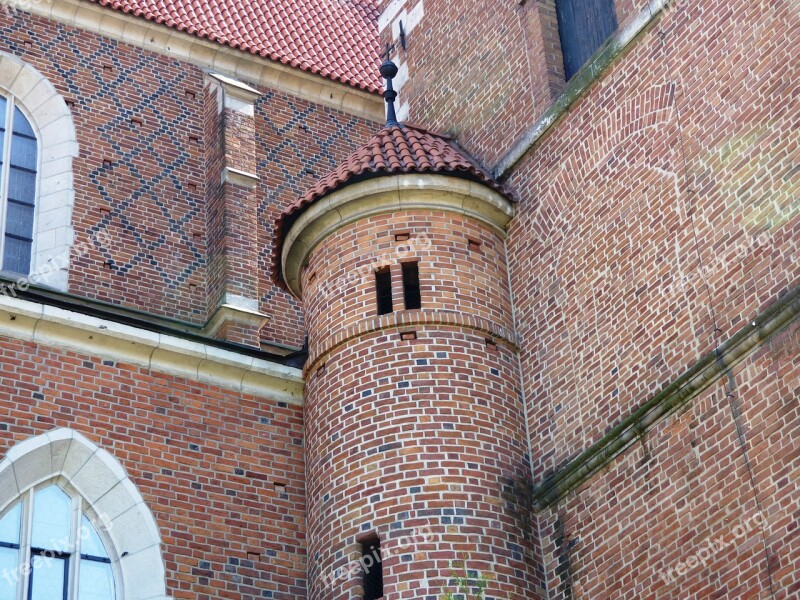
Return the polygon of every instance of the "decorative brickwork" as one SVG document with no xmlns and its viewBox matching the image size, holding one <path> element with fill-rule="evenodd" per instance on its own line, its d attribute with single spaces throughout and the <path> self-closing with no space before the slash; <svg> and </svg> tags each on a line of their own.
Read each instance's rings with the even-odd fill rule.
<svg viewBox="0 0 800 600">
<path fill-rule="evenodd" d="M 0 15 L 0 45 L 43 73 L 71 106 L 81 154 L 74 162 L 75 200 L 73 223 L 77 243 L 89 241 L 92 234 L 105 233 L 112 244 L 72 260 L 69 287 L 71 293 L 130 305 L 159 314 L 197 322 L 205 321 L 205 249 L 202 188 L 193 188 L 203 170 L 202 141 L 202 79 L 199 71 L 149 53 L 135 52 L 114 42 L 13 11 Z"/>
<path fill-rule="evenodd" d="M 381 543 L 384 600 L 439 600 L 452 586 L 454 560 L 488 578 L 486 600 L 797 598 L 800 431 L 800 207 L 800 12 L 797 0 L 724 1 L 615 0 L 618 33 L 566 83 L 554 0 L 458 0 L 347 0 L 346 12 L 360 18 L 358 61 L 329 68 L 334 55 L 291 66 L 264 61 L 230 35 L 215 47 L 211 29 L 184 33 L 124 14 L 94 2 L 62 0 L 47 9 L 70 27 L 12 9 L 0 13 L 0 68 L 24 62 L 44 77 L 71 114 L 80 153 L 73 162 L 75 244 L 66 294 L 39 290 L 0 302 L 0 453 L 66 426 L 115 457 L 152 512 L 164 559 L 166 595 L 178 599 L 362 600 L 363 545 Z M 332 80 L 375 90 L 379 42 L 395 43 L 400 110 L 419 124 L 400 132 L 352 114 L 375 115 L 377 97 Z M 421 308 L 416 309 L 416 279 L 404 290 L 409 261 L 418 267 Z M 14 468 L 14 450 L 0 468 L 0 484 Z M 94 33 L 105 23 L 121 43 Z M 422 130 L 454 133 L 455 143 Z M 385 310 L 378 311 L 377 269 Z M 671 411 L 650 410 L 667 397 Z"/>
<path fill-rule="evenodd" d="M 219 148 L 219 133 L 209 129 L 209 110 L 217 108 L 216 101 L 204 98 L 204 74 L 196 67 L 13 10 L 0 13 L 0 47 L 36 68 L 50 81 L 72 109 L 81 154 L 74 160 L 75 204 L 73 223 L 76 243 L 90 243 L 93 251 L 72 257 L 69 290 L 73 294 L 121 304 L 153 313 L 204 325 L 211 316 L 209 306 L 222 291 L 208 280 L 209 233 L 205 215 L 221 179 L 214 172 L 213 148 Z M 257 217 L 259 262 L 244 268 L 248 277 L 259 276 L 260 301 L 256 310 L 271 317 L 262 334 L 266 340 L 300 348 L 305 337 L 302 316 L 296 301 L 273 283 L 271 256 L 277 214 L 296 199 L 315 177 L 333 168 L 376 130 L 374 123 L 268 90 L 256 105 L 256 156 L 251 156 L 262 185 L 255 193 L 260 200 Z M 97 239 L 110 241 L 107 246 L 97 243 Z"/>
<path fill-rule="evenodd" d="M 268 340 L 279 341 L 300 348 L 304 342 L 306 329 L 300 303 L 282 287 L 276 283 L 275 245 L 277 237 L 276 227 L 279 215 L 313 184 L 316 180 L 334 169 L 352 152 L 367 140 L 376 131 L 376 124 L 357 117 L 350 116 L 291 97 L 268 91 L 256 104 L 258 171 L 262 193 L 258 217 L 262 235 L 258 272 L 261 295 L 261 311 L 272 317 L 264 328 L 263 337 Z"/>
</svg>

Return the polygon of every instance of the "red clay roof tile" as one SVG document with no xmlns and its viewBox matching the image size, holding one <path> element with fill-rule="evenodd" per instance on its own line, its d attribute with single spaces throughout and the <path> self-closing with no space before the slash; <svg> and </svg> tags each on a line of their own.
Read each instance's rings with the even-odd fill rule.
<svg viewBox="0 0 800 600">
<path fill-rule="evenodd" d="M 226 45 L 372 92 L 380 92 L 382 84 L 377 71 L 380 52 L 377 20 L 379 12 L 377 0 L 89 0 L 96 3 Z"/>
<path fill-rule="evenodd" d="M 291 225 L 304 210 L 321 198 L 350 184 L 376 177 L 397 174 L 435 173 L 460 177 L 481 183 L 513 201 L 511 192 L 494 179 L 471 158 L 456 146 L 452 138 L 432 133 L 419 127 L 408 124 L 385 127 L 361 148 L 351 155 L 334 171 L 322 179 L 282 213 L 277 224 L 278 239 L 274 249 L 275 275 L 280 274 L 280 255 L 284 238 Z"/>
<path fill-rule="evenodd" d="M 371 176 L 405 173 L 433 173 L 450 174 L 479 182 L 510 198 L 508 190 L 492 178 L 472 159 L 458 148 L 451 139 L 446 136 L 435 134 L 416 126 L 405 124 L 386 127 L 348 158 L 334 171 L 322 179 L 284 212 L 282 216 L 288 216 L 312 203 L 318 199 L 356 180 L 360 181 Z"/>
</svg>

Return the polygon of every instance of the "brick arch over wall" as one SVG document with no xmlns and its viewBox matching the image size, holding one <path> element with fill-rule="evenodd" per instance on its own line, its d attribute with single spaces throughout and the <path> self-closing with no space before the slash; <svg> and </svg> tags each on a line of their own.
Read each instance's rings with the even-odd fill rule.
<svg viewBox="0 0 800 600">
<path fill-rule="evenodd" d="M 30 120 L 37 134 L 39 143 L 39 156 L 34 243 L 31 273 L 31 280 L 66 292 L 70 250 L 74 242 L 72 215 L 75 197 L 72 167 L 73 158 L 78 155 L 78 146 L 73 118 L 70 109 L 50 81 L 34 68 L 12 55 L 0 51 L 0 92 L 14 97 L 15 101 Z"/>
<path fill-rule="evenodd" d="M 81 496 L 94 514 L 106 523 L 108 538 L 113 546 L 110 556 L 120 577 L 118 594 L 119 600 L 170 600 L 166 594 L 165 569 L 161 549 L 161 539 L 155 520 L 135 486 L 117 460 L 108 452 L 99 447 L 79 433 L 67 428 L 61 428 L 23 441 L 10 448 L 0 464 L 0 513 L 32 487 L 49 480 L 58 480 Z"/>
</svg>

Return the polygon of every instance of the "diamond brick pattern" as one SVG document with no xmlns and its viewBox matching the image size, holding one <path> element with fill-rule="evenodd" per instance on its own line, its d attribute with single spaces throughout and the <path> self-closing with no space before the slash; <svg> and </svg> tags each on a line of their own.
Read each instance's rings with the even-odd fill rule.
<svg viewBox="0 0 800 600">
<path fill-rule="evenodd" d="M 0 48 L 20 57 L 46 76 L 72 106 L 80 153 L 73 166 L 76 195 L 73 223 L 77 243 L 99 234 L 112 241 L 106 248 L 96 244 L 94 252 L 71 260 L 70 292 L 192 322 L 206 321 L 204 289 L 206 264 L 204 199 L 202 186 L 188 185 L 200 181 L 204 163 L 202 140 L 202 73 L 170 59 L 143 52 L 132 52 L 126 45 L 14 11 L 0 17 Z M 188 97 L 187 91 L 198 91 L 196 99 Z"/>
<path fill-rule="evenodd" d="M 296 200 L 316 178 L 335 169 L 351 153 L 366 141 L 375 128 L 375 123 L 286 95 L 269 91 L 257 101 L 255 109 L 256 120 L 257 172 L 261 181 L 261 200 L 258 210 L 258 219 L 261 229 L 259 265 L 261 311 L 272 317 L 262 336 L 263 341 L 279 341 L 294 347 L 301 347 L 304 343 L 305 329 L 302 305 L 277 282 L 277 262 L 273 259 L 277 248 L 277 224 L 280 214 Z"/>
</svg>

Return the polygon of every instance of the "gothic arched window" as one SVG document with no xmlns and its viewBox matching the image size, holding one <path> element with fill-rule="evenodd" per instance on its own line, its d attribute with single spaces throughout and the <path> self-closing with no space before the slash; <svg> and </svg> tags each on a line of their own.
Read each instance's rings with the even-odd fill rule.
<svg viewBox="0 0 800 600">
<path fill-rule="evenodd" d="M 0 201 L 0 229 L 3 233 L 0 237 L 0 269 L 17 274 L 28 275 L 31 271 L 38 162 L 38 142 L 36 134 L 29 120 L 15 102 L 13 96 L 0 96 Z"/>
<path fill-rule="evenodd" d="M 112 562 L 100 534 L 106 525 L 101 522 L 93 522 L 86 513 L 84 503 L 80 496 L 71 496 L 56 484 L 46 484 L 28 491 L 0 517 L 0 600 L 115 600 L 115 586 Z"/>
</svg>

